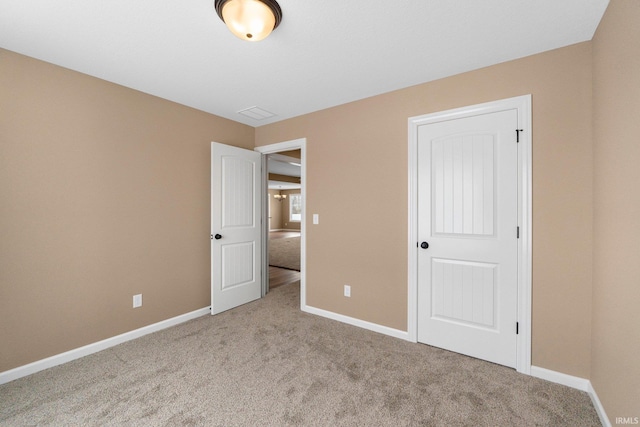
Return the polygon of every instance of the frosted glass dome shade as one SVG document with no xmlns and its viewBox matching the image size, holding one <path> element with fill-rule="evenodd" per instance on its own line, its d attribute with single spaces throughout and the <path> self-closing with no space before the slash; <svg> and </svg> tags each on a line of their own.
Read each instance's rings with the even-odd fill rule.
<svg viewBox="0 0 640 427">
<path fill-rule="evenodd" d="M 252 41 L 260 41 L 267 37 L 279 23 L 281 16 L 281 12 L 279 7 L 275 1 L 249 0 L 223 0 L 221 1 L 216 1 L 216 10 L 227 26 L 232 33 L 243 40 Z"/>
</svg>

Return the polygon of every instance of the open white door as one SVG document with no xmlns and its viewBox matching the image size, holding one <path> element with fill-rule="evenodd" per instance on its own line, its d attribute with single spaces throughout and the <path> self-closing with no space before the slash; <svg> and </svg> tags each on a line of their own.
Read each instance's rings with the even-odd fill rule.
<svg viewBox="0 0 640 427">
<path fill-rule="evenodd" d="M 261 297 L 261 253 L 262 249 L 261 234 L 261 153 L 213 142 L 211 146 L 211 313 L 216 314 L 254 300 Z"/>
</svg>

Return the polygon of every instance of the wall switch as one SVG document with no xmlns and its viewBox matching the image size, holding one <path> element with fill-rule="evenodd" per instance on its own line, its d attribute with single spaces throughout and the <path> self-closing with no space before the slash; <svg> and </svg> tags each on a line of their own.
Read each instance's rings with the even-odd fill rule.
<svg viewBox="0 0 640 427">
<path fill-rule="evenodd" d="M 313 224 L 315 225 L 319 224 L 319 214 L 313 214 Z"/>
<path fill-rule="evenodd" d="M 348 285 L 344 285 L 344 296 L 346 297 L 350 297 L 351 295 L 351 287 Z"/>
<path fill-rule="evenodd" d="M 133 308 L 137 308 L 142 306 L 142 294 L 138 294 L 133 296 Z"/>
</svg>

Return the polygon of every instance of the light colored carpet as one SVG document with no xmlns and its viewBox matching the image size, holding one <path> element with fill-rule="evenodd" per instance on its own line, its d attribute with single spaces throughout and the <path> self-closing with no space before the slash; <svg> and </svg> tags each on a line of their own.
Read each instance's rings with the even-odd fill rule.
<svg viewBox="0 0 640 427">
<path fill-rule="evenodd" d="M 292 237 L 288 238 L 269 239 L 269 265 L 277 267 L 300 271 L 300 237 Z"/>
<path fill-rule="evenodd" d="M 598 417 L 586 393 L 517 373 L 513 370 L 424 345 L 410 343 L 299 311 L 299 285 L 291 284 L 274 289 L 265 298 L 215 316 L 205 316 L 86 357 L 0 386 L 0 425 L 114 425 L 139 426 L 181 425 L 234 426 L 463 426 L 599 426 Z"/>
</svg>

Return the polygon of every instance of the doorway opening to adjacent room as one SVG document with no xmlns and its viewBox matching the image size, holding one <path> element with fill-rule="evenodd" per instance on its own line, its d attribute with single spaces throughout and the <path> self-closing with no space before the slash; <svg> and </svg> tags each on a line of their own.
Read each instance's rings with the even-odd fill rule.
<svg viewBox="0 0 640 427">
<path fill-rule="evenodd" d="M 263 296 L 273 288 L 294 282 L 300 281 L 301 307 L 305 305 L 305 243 L 306 239 L 305 206 L 306 139 L 299 139 L 281 143 L 258 147 L 254 150 L 263 154 L 263 263 Z"/>
<path fill-rule="evenodd" d="M 267 159 L 268 185 L 267 203 L 268 213 L 268 237 L 267 242 L 268 264 L 268 291 L 282 285 L 298 281 L 300 274 L 300 241 L 301 209 L 301 176 L 300 149 L 266 155 Z"/>
<path fill-rule="evenodd" d="M 306 141 L 301 139 L 248 150 L 213 142 L 211 146 L 211 313 L 216 314 L 265 296 L 269 290 L 270 278 L 274 287 L 299 280 L 301 308 L 305 308 L 305 171 Z M 276 225 L 275 245 L 269 245 L 270 224 L 270 205 L 286 212 L 285 224 L 288 229 L 283 230 L 281 224 Z M 273 163 L 286 164 L 292 168 L 280 177 L 282 181 L 274 184 L 275 188 L 272 195 L 268 192 L 270 156 Z M 277 251 L 284 261 L 275 262 L 270 274 L 269 247 L 275 255 Z M 292 186 L 286 190 L 276 186 Z M 275 172 L 270 178 L 278 178 Z"/>
</svg>

